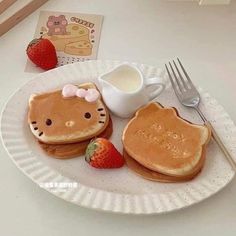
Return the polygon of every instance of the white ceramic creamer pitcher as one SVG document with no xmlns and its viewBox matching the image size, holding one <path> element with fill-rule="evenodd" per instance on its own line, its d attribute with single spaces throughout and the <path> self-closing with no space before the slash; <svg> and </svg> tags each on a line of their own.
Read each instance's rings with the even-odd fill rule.
<svg viewBox="0 0 236 236">
<path fill-rule="evenodd" d="M 104 101 L 109 109 L 116 115 L 123 118 L 128 118 L 132 116 L 137 109 L 146 104 L 151 100 L 155 98 L 165 89 L 165 85 L 162 79 L 158 77 L 154 78 L 144 78 L 143 75 L 139 69 L 131 64 L 126 63 L 116 67 L 111 71 L 100 76 L 98 79 L 102 89 L 101 90 L 103 97 Z M 149 89 L 147 90 L 148 87 L 154 87 Z"/>
</svg>

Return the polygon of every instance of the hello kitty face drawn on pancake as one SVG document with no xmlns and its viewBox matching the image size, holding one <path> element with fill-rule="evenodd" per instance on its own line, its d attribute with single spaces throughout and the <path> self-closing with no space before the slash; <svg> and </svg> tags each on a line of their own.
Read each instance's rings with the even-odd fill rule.
<svg viewBox="0 0 236 236">
<path fill-rule="evenodd" d="M 62 90 L 52 92 L 38 95 L 32 95 L 29 101 L 28 123 L 32 132 L 39 141 L 50 144 L 69 143 L 73 143 L 83 141 L 96 136 L 105 130 L 109 122 L 109 114 L 100 96 L 96 101 L 89 102 L 83 97 L 73 96 L 65 98 L 62 94 Z M 86 90 L 97 88 L 91 83 L 87 83 L 77 87 Z"/>
</svg>

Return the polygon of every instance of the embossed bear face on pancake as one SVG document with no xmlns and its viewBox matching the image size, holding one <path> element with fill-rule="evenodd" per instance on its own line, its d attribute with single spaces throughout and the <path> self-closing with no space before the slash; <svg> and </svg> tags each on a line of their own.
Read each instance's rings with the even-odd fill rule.
<svg viewBox="0 0 236 236">
<path fill-rule="evenodd" d="M 76 97 L 64 98 L 62 95 L 62 90 L 39 95 L 32 95 L 29 102 L 28 122 L 32 132 L 41 142 L 56 144 L 57 143 L 71 143 L 86 140 L 95 136 L 104 131 L 108 124 L 109 120 L 109 115 L 105 106 L 99 98 L 96 102 L 88 102 L 83 98 Z"/>
</svg>

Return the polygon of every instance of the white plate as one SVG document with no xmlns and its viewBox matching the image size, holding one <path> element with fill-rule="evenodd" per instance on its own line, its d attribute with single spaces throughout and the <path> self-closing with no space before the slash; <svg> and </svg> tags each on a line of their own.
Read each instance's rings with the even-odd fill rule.
<svg viewBox="0 0 236 236">
<path fill-rule="evenodd" d="M 81 83 L 87 81 L 92 81 L 96 83 L 98 75 L 109 70 L 121 62 L 109 61 L 90 61 L 61 67 L 38 75 L 14 93 L 7 103 L 3 111 L 1 121 L 1 134 L 4 145 L 8 153 L 18 168 L 39 185 L 43 183 L 78 182 L 78 188 L 68 188 L 63 191 L 60 187 L 49 188 L 43 187 L 55 195 L 63 199 L 81 206 L 102 210 L 122 213 L 145 214 L 163 213 L 175 210 L 189 206 L 209 197 L 214 194 L 228 184 L 233 177 L 234 173 L 217 146 L 212 140 L 210 143 L 207 152 L 207 159 L 202 171 L 194 180 L 185 183 L 171 184 L 166 184 L 148 181 L 137 176 L 126 167 L 114 170 L 97 170 L 91 167 L 85 162 L 83 157 L 66 160 L 59 160 L 48 157 L 40 148 L 35 140 L 28 127 L 26 120 L 28 101 L 29 96 L 33 93 L 41 93 L 60 88 L 67 83 Z M 202 98 L 201 108 L 208 118 L 212 121 L 214 126 L 227 147 L 234 157 L 236 156 L 236 128 L 228 115 L 220 105 L 208 94 L 200 91 Z M 182 107 L 177 100 L 169 84 L 166 91 L 156 100 L 166 106 L 175 106 L 183 117 L 193 122 L 199 123 L 201 122 L 197 114 L 193 110 Z M 127 121 L 112 116 L 114 124 L 114 132 L 112 136 L 112 142 L 117 146 L 119 150 L 122 150 L 121 139 L 122 130 Z M 165 76 L 160 69 L 145 65 L 137 65 L 143 72 L 146 77 L 161 76 Z"/>
</svg>

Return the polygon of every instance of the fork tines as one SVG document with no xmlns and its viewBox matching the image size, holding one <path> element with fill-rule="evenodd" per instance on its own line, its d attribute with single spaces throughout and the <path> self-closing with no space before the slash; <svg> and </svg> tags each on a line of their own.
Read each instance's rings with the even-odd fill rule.
<svg viewBox="0 0 236 236">
<path fill-rule="evenodd" d="M 165 64 L 166 69 L 170 79 L 172 85 L 175 91 L 175 92 L 180 93 L 180 94 L 189 89 L 191 89 L 195 88 L 189 76 L 183 66 L 179 58 L 177 58 L 178 64 L 173 60 L 173 63 L 169 62 L 169 67 L 168 64 Z M 182 72 L 182 73 L 180 72 L 181 70 Z"/>
</svg>

